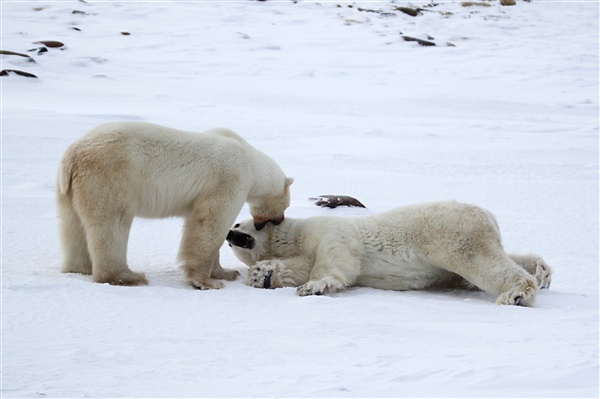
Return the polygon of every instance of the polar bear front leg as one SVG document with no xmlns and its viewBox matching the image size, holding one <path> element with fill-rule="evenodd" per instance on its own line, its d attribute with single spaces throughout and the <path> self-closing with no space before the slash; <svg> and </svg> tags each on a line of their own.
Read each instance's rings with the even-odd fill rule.
<svg viewBox="0 0 600 399">
<path fill-rule="evenodd" d="M 536 278 L 540 289 L 550 288 L 552 276 L 552 269 L 544 260 L 541 256 L 533 254 L 527 255 L 508 254 L 512 260 Z"/>
<path fill-rule="evenodd" d="M 130 228 L 133 220 L 133 216 L 127 216 L 123 215 L 118 218 L 111 215 L 101 216 L 96 215 L 93 219 L 87 218 L 84 222 L 86 229 L 92 263 L 92 273 L 94 281 L 101 283 L 108 283 L 112 285 L 120 285 L 129 286 L 144 285 L 148 284 L 148 280 L 143 273 L 135 272 L 131 271 L 127 265 L 126 261 L 127 247 Z"/>
<path fill-rule="evenodd" d="M 202 223 L 200 223 L 192 217 L 185 219 L 179 257 L 183 263 L 183 268 L 187 279 L 191 285 L 198 289 L 204 290 L 211 289 L 219 289 L 225 287 L 222 282 L 211 278 L 214 263 L 218 262 L 217 258 L 219 247 L 218 241 L 210 232 L 203 229 Z"/>
<path fill-rule="evenodd" d="M 503 253 L 501 248 L 496 248 L 496 254 L 489 255 L 492 251 L 487 254 L 472 258 L 462 257 L 453 258 L 455 262 L 449 262 L 445 266 L 451 266 L 450 270 L 458 274 L 479 288 L 489 293 L 499 295 L 495 303 L 503 305 L 512 305 L 533 306 L 539 287 L 539 283 L 537 279 L 514 261 L 511 257 Z"/>
<path fill-rule="evenodd" d="M 237 199 L 228 193 L 221 193 L 208 199 L 199 200 L 194 204 L 192 213 L 184 219 L 183 235 L 180 247 L 179 255 L 187 279 L 194 288 L 203 290 L 224 288 L 224 284 L 214 278 L 236 278 L 234 272 L 221 268 L 219 262 L 219 250 L 225 239 L 229 230 L 243 204 L 244 200 L 239 194 Z M 213 272 L 213 268 L 216 264 L 218 267 Z"/>
<path fill-rule="evenodd" d="M 293 279 L 294 272 L 286 267 L 284 261 L 274 259 L 269 260 L 259 261 L 249 269 L 246 279 L 246 285 L 257 288 L 273 289 L 287 287 L 294 287 L 298 285 Z"/>
<path fill-rule="evenodd" d="M 333 245 L 329 244 L 325 238 L 317 251 L 317 256 L 312 270 L 310 274 L 310 280 L 297 288 L 297 294 L 301 296 L 317 295 L 321 295 L 325 293 L 331 293 L 343 290 L 355 282 L 360 273 L 360 261 L 354 253 L 351 243 L 338 240 L 340 242 Z"/>
</svg>

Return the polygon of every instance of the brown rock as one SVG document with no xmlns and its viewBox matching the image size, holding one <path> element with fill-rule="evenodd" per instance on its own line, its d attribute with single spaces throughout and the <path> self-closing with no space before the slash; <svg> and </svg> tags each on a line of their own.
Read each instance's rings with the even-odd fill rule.
<svg viewBox="0 0 600 399">
<path fill-rule="evenodd" d="M 356 207 L 366 208 L 361 202 L 354 198 L 349 196 L 341 195 L 321 195 L 315 198 L 308 198 L 311 200 L 316 201 L 315 205 L 322 207 L 335 208 L 339 206 L 343 206 Z"/>
<path fill-rule="evenodd" d="M 50 48 L 59 48 L 64 46 L 64 43 L 57 41 L 39 41 L 37 42 L 32 42 L 35 44 L 42 44 Z"/>
</svg>

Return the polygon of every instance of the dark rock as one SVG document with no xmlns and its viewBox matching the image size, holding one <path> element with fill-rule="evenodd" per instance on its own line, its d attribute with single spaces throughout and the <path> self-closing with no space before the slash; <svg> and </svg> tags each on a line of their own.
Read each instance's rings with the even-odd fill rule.
<svg viewBox="0 0 600 399">
<path fill-rule="evenodd" d="M 3 69 L 5 70 L 0 71 L 0 76 L 10 76 L 10 73 L 14 73 L 14 74 L 30 78 L 37 78 L 37 76 L 28 72 L 17 70 L 7 69 Z"/>
<path fill-rule="evenodd" d="M 42 46 L 42 47 L 31 49 L 27 51 L 30 52 L 37 52 L 38 55 L 42 55 L 43 53 L 48 52 L 48 50 L 47 48 Z"/>
<path fill-rule="evenodd" d="M 409 7 L 395 7 L 395 10 L 400 11 L 408 15 L 415 17 L 421 14 L 422 14 L 420 9 L 411 8 Z"/>
<path fill-rule="evenodd" d="M 31 58 L 29 55 L 16 52 L 5 50 L 0 50 L 0 54 L 5 55 L 12 55 L 19 56 L 27 58 Z"/>
<path fill-rule="evenodd" d="M 410 36 L 403 35 L 402 38 L 406 41 L 413 41 L 423 46 L 436 46 L 435 42 L 430 41 L 412 37 Z"/>
<path fill-rule="evenodd" d="M 461 5 L 463 7 L 479 6 L 486 7 L 491 7 L 491 4 L 485 2 L 475 1 L 464 1 L 466 2 L 462 2 Z"/>
<path fill-rule="evenodd" d="M 360 7 L 358 7 L 357 10 L 363 12 L 380 13 L 381 13 L 381 10 L 367 9 Z"/>
<path fill-rule="evenodd" d="M 32 63 L 36 63 L 36 61 L 31 57 L 29 55 L 15 52 L 6 50 L 0 50 L 0 55 L 10 55 L 22 57 L 26 58 L 28 62 Z"/>
</svg>

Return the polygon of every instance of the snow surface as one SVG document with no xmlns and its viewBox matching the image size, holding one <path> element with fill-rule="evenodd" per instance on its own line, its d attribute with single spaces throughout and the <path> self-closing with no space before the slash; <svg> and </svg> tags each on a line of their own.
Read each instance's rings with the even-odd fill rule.
<svg viewBox="0 0 600 399">
<path fill-rule="evenodd" d="M 66 48 L 33 55 L 36 65 L 14 56 L 2 56 L 2 69 L 22 69 L 40 77 L 2 76 L 2 397 L 599 397 L 598 230 L 599 7 L 597 2 L 519 1 L 516 6 L 462 7 L 460 2 L 413 3 L 425 9 L 417 18 L 393 10 L 394 6 L 409 6 L 409 2 L 250 1 L 130 2 L 90 1 L 2 1 L 2 49 L 20 52 L 39 47 L 38 40 L 60 40 Z M 230 127 L 276 160 L 295 180 L 289 217 L 376 212 L 417 202 L 452 199 L 478 204 L 494 212 L 500 223 L 508 251 L 540 253 L 555 270 L 551 289 L 542 291 L 534 308 L 497 306 L 488 294 L 464 291 L 398 292 L 356 288 L 330 296 L 300 298 L 293 289 L 259 290 L 244 286 L 242 277 L 220 290 L 200 292 L 187 285 L 175 261 L 182 220 L 135 220 L 130 240 L 130 268 L 148 274 L 149 287 L 116 287 L 92 283 L 89 276 L 61 274 L 53 191 L 58 160 L 68 145 L 93 126 L 113 120 L 143 120 L 198 132 L 217 126 Z M 369 209 L 320 209 L 307 199 L 322 194 L 354 195 Z M 220 254 L 224 266 L 247 270 L 224 245 Z M 421 38 L 433 37 L 438 46 L 428 47 L 402 40 L 401 34 Z M 245 206 L 238 219 L 250 216 Z"/>
</svg>

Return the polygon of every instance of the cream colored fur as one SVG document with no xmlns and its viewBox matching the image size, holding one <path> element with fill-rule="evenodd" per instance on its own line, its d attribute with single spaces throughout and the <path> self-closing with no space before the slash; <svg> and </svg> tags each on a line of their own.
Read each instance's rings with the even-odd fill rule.
<svg viewBox="0 0 600 399">
<path fill-rule="evenodd" d="M 498 225 L 492 214 L 482 208 L 452 201 L 417 205 L 398 208 L 376 215 L 353 217 L 315 217 L 304 219 L 286 219 L 282 224 L 255 231 L 250 220 L 236 225 L 228 235 L 228 241 L 236 256 L 249 267 L 247 282 L 250 286 L 273 288 L 288 286 L 296 287 L 299 295 L 312 295 L 338 291 L 352 285 L 392 290 L 414 290 L 439 287 L 478 288 L 497 296 L 497 304 L 532 305 L 539 289 L 550 286 L 551 268 L 537 255 L 510 255 L 504 252 Z M 250 243 L 251 249 L 235 246 L 241 242 Z"/>
<path fill-rule="evenodd" d="M 56 196 L 63 256 L 62 272 L 91 274 L 96 282 L 120 285 L 137 285 L 149 283 L 144 274 L 131 271 L 126 261 L 129 232 L 134 217 L 157 218 L 184 217 L 184 225 L 179 254 L 187 278 L 192 285 L 200 289 L 221 288 L 224 284 L 216 279 L 234 280 L 239 273 L 220 267 L 218 252 L 231 225 L 245 202 L 249 202 L 251 213 L 256 221 L 281 220 L 290 200 L 289 186 L 294 180 L 286 177 L 280 168 L 271 158 L 254 148 L 235 133 L 226 129 L 215 129 L 202 133 L 192 133 L 147 123 L 128 122 L 103 124 L 93 129 L 69 147 L 62 158 L 58 173 Z"/>
</svg>

